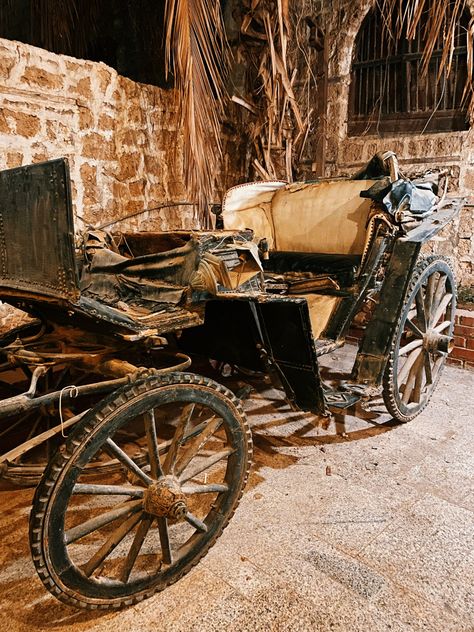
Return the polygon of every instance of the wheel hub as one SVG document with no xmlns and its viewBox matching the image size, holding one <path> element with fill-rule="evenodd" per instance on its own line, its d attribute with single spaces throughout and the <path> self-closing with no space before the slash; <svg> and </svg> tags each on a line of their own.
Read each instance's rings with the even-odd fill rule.
<svg viewBox="0 0 474 632">
<path fill-rule="evenodd" d="M 144 493 L 144 510 L 149 514 L 160 517 L 165 517 L 179 520 L 183 518 L 187 512 L 186 496 L 181 490 L 178 480 L 173 476 L 163 476 L 149 486 Z"/>
<path fill-rule="evenodd" d="M 450 351 L 452 346 L 452 337 L 440 334 L 433 329 L 429 329 L 423 336 L 423 347 L 429 352 L 439 352 L 446 353 Z"/>
</svg>

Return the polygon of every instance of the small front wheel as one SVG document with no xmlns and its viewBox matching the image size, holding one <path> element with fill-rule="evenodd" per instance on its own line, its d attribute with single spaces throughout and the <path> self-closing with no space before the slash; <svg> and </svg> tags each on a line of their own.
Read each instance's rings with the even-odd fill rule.
<svg viewBox="0 0 474 632">
<path fill-rule="evenodd" d="M 456 287 L 453 270 L 447 260 L 441 257 L 431 256 L 420 261 L 416 266 L 403 310 L 392 341 L 389 359 L 384 375 L 383 386 L 383 398 L 388 411 L 396 419 L 402 422 L 410 421 L 422 411 L 428 403 L 438 382 L 449 351 L 454 325 L 456 302 Z"/>
<path fill-rule="evenodd" d="M 126 386 L 109 396 L 88 414 L 70 436 L 63 451 L 59 452 L 48 466 L 35 495 L 30 520 L 30 541 L 33 559 L 40 577 L 48 590 L 65 603 L 89 609 L 118 608 L 136 603 L 175 582 L 193 567 L 219 537 L 235 510 L 247 479 L 251 452 L 251 435 L 240 403 L 231 392 L 211 380 L 190 373 L 176 373 L 161 377 L 151 377 Z M 123 465 L 120 471 L 90 471 L 87 464 L 116 459 Z"/>
</svg>

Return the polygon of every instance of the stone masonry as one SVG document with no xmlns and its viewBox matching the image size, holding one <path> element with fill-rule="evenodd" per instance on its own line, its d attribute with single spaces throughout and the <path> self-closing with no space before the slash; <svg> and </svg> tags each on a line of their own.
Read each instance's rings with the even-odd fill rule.
<svg viewBox="0 0 474 632">
<path fill-rule="evenodd" d="M 0 38 L 0 170 L 65 156 L 69 159 L 76 224 L 79 229 L 86 225 L 98 225 L 136 211 L 157 206 L 165 202 L 186 200 L 186 195 L 181 176 L 181 140 L 177 140 L 174 92 L 128 80 L 106 65 L 54 54 L 42 49 Z M 184 206 L 151 212 L 120 226 L 162 229 L 190 228 L 196 225 L 191 206 Z"/>
</svg>

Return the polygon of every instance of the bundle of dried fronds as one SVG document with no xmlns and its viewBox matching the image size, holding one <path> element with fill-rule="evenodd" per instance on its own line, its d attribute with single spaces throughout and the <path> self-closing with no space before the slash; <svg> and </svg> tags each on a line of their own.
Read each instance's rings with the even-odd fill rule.
<svg viewBox="0 0 474 632">
<path fill-rule="evenodd" d="M 441 38 L 443 43 L 437 80 L 447 77 L 452 69 L 453 56 L 456 45 L 461 45 L 456 40 L 457 26 L 463 13 L 466 9 L 466 0 L 378 0 L 385 19 L 386 33 L 383 35 L 395 39 L 405 37 L 412 40 L 415 36 L 419 26 L 423 29 L 424 46 L 422 74 L 427 75 L 433 53 L 438 46 Z M 470 19 L 469 29 L 465 32 L 467 50 L 468 74 L 468 83 L 465 90 L 465 97 L 469 99 L 469 112 L 472 119 L 474 112 L 473 86 L 474 82 L 474 49 L 473 45 L 474 25 L 474 19 Z"/>
<path fill-rule="evenodd" d="M 295 31 L 290 20 L 288 0 L 244 0 L 243 4 L 244 10 L 241 27 L 246 56 L 255 72 L 249 72 L 248 91 L 244 98 L 234 93 L 232 100 L 247 110 L 246 121 L 248 135 L 253 146 L 253 165 L 258 176 L 264 179 L 273 179 L 282 178 L 293 181 L 295 163 L 306 141 L 311 112 L 304 112 L 295 90 L 295 84 L 297 73 L 302 71 L 288 53 L 290 40 Z"/>
<path fill-rule="evenodd" d="M 227 44 L 224 31 L 219 0 L 166 0 L 165 15 L 166 48 L 167 70 L 172 70 L 177 90 L 182 133 L 184 137 L 184 176 L 189 192 L 197 196 L 202 224 L 208 225 L 207 205 L 211 200 L 215 180 L 218 172 L 221 153 L 221 124 L 224 108 L 224 80 L 227 67 Z"/>
</svg>

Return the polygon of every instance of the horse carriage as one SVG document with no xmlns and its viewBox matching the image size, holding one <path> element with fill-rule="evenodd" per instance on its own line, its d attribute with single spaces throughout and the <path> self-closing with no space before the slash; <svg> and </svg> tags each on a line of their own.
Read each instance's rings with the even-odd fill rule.
<svg viewBox="0 0 474 632">
<path fill-rule="evenodd" d="M 90 230 L 75 235 L 67 160 L 61 159 L 0 172 L 0 299 L 29 315 L 29 319 L 1 335 L 0 390 L 1 477 L 15 485 L 37 485 L 30 517 L 30 544 L 34 564 L 45 587 L 59 599 L 76 607 L 110 609 L 131 605 L 160 591 L 190 570 L 216 541 L 235 511 L 247 480 L 252 452 L 251 435 L 240 400 L 225 386 L 189 371 L 192 357 L 209 358 L 270 375 L 294 407 L 321 415 L 382 396 L 389 413 L 400 422 L 410 421 L 426 407 L 451 347 L 456 297 L 454 276 L 449 262 L 440 256 L 420 256 L 420 247 L 449 222 L 462 206 L 462 200 L 438 195 L 435 185 L 401 178 L 394 154 L 379 156 L 353 178 L 288 184 L 280 181 L 238 185 L 227 192 L 216 217 L 216 229 L 203 231 L 141 232 Z M 351 324 L 364 305 L 368 315 L 350 379 L 331 389 L 320 378 L 318 358 L 343 345 Z"/>
</svg>

